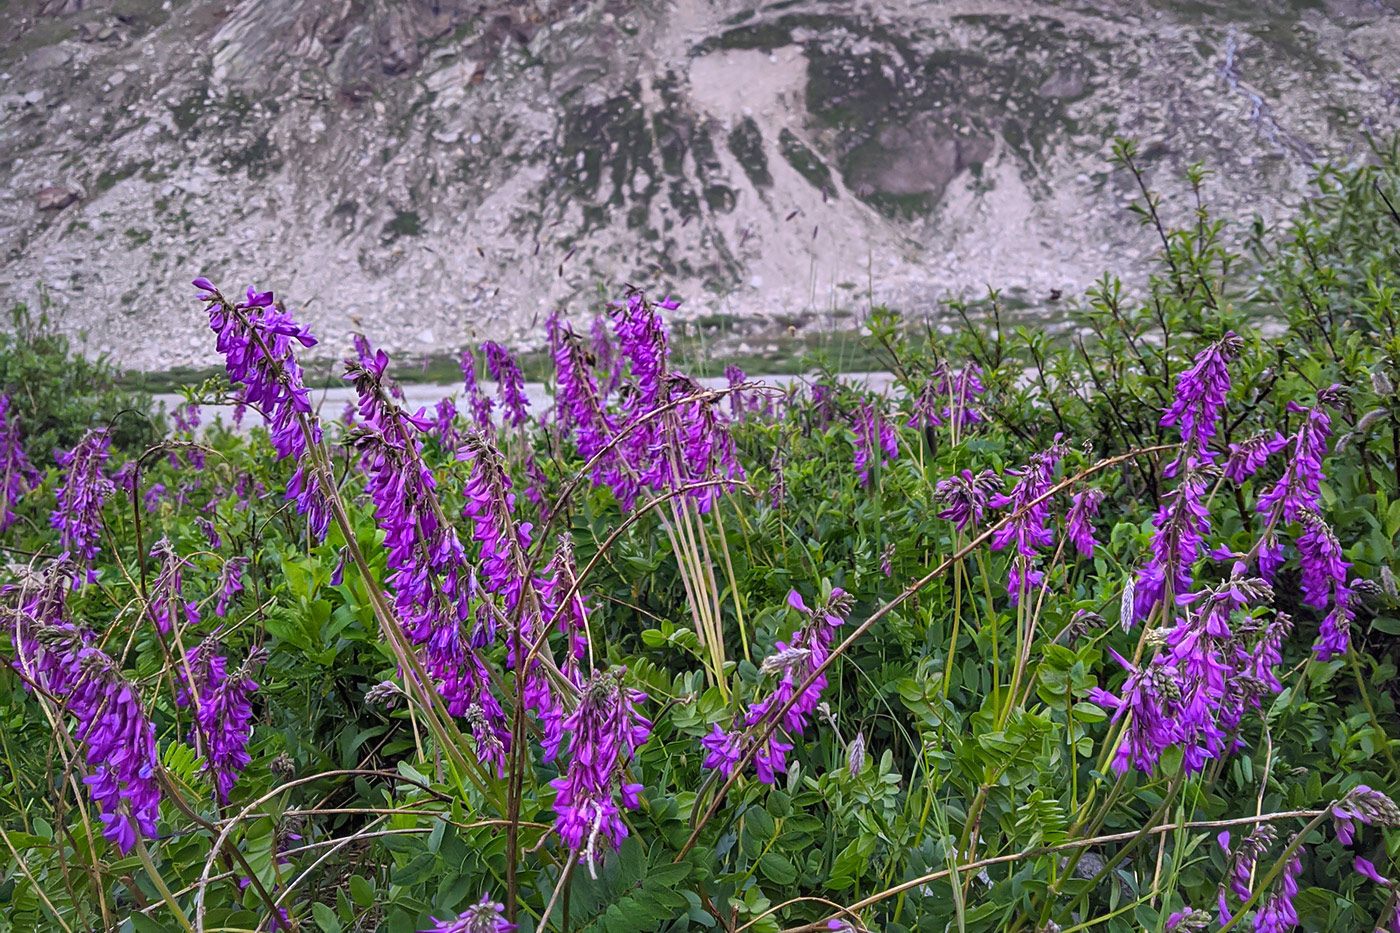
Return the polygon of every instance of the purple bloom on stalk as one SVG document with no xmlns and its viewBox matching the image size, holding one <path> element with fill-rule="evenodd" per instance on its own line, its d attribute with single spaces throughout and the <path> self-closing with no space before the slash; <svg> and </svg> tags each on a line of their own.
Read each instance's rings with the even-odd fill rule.
<svg viewBox="0 0 1400 933">
<path fill-rule="evenodd" d="M 1329 810 L 1339 842 L 1348 846 L 1353 843 L 1357 824 L 1370 825 L 1374 824 L 1386 827 L 1400 825 L 1400 810 L 1388 796 L 1365 785 L 1357 785 L 1340 800 L 1335 802 Z"/>
<path fill-rule="evenodd" d="M 1162 426 L 1179 426 L 1185 448 L 1182 454 L 1164 470 L 1164 475 L 1172 476 L 1183 466 L 1189 469 L 1204 463 L 1214 463 L 1216 454 L 1210 448 L 1230 387 L 1228 363 L 1243 348 L 1243 340 L 1232 332 L 1195 356 L 1192 367 L 1178 375 L 1173 402 L 1166 410 L 1160 422 Z"/>
<path fill-rule="evenodd" d="M 522 426 L 528 419 L 527 411 L 529 403 L 524 391 L 524 382 L 523 375 L 509 352 L 500 344 L 493 342 L 485 342 L 482 347 L 485 352 L 489 371 L 498 384 L 498 389 L 506 423 L 514 427 Z"/>
<path fill-rule="evenodd" d="M 604 407 L 600 391 L 579 340 L 568 328 L 551 318 L 550 342 L 556 377 L 555 404 L 560 431 L 573 433 L 580 457 L 590 461 L 603 451 L 616 432 L 616 427 Z M 620 481 L 615 455 L 596 463 L 593 468 L 593 480 L 595 484 L 617 485 Z"/>
<path fill-rule="evenodd" d="M 229 606 L 235 594 L 243 590 L 242 574 L 244 565 L 248 564 L 248 557 L 236 556 L 225 561 L 220 573 L 220 593 L 214 613 L 221 618 L 225 617 Z"/>
<path fill-rule="evenodd" d="M 729 397 L 731 416 L 737 418 L 745 408 L 743 393 L 735 388 L 747 381 L 747 375 L 741 368 L 731 363 L 725 369 L 725 376 L 729 387 L 732 391 Z"/>
<path fill-rule="evenodd" d="M 1224 469 L 1224 476 L 1234 483 L 1242 483 L 1260 469 L 1271 455 L 1286 447 L 1289 441 L 1277 431 L 1271 435 L 1266 433 L 1254 436 L 1241 443 L 1232 443 Z"/>
<path fill-rule="evenodd" d="M 43 577 L 28 579 L 19 586 L 18 611 L 14 613 L 15 667 L 43 691 L 53 696 L 78 724 L 74 736 L 92 772 L 83 782 L 99 811 L 103 836 L 116 845 L 124 856 L 135 845 L 138 835 L 156 838 L 161 794 L 157 776 L 159 762 L 153 726 L 146 716 L 134 688 L 122 676 L 114 661 L 97 647 L 92 633 L 78 628 L 66 618 L 66 595 L 72 568 L 62 564 Z"/>
<path fill-rule="evenodd" d="M 914 398 L 914 411 L 907 423 L 908 427 L 919 428 L 929 425 L 938 426 L 949 422 L 956 428 L 962 428 L 984 420 L 983 414 L 971 405 L 972 401 L 986 390 L 981 380 L 982 369 L 975 364 L 968 364 L 955 372 L 940 364 Z"/>
<path fill-rule="evenodd" d="M 347 363 L 347 378 L 354 382 L 365 427 L 357 442 L 365 454 L 368 493 L 374 505 L 376 518 L 384 531 L 389 590 L 393 596 L 396 615 L 410 641 L 422 650 L 425 668 L 452 715 L 470 718 L 481 759 L 502 767 L 508 735 L 501 706 L 490 691 L 487 668 L 464 636 L 470 620 L 471 573 L 463 546 L 452 524 L 446 521 L 436 497 L 437 480 L 422 458 L 420 434 L 432 427 L 424 414 L 409 415 L 389 397 L 380 381 L 389 359 L 380 351 L 369 364 Z"/>
<path fill-rule="evenodd" d="M 1304 850 L 1300 845 L 1286 865 L 1274 889 L 1262 903 L 1254 917 L 1254 933 L 1286 933 L 1298 925 L 1298 916 L 1294 902 L 1298 893 L 1298 878 L 1302 872 L 1301 857 Z"/>
<path fill-rule="evenodd" d="M 71 559 L 90 564 L 100 551 L 99 540 L 102 528 L 102 507 L 106 497 L 114 491 L 114 483 L 103 473 L 103 467 L 110 455 L 110 437 L 104 428 L 89 431 L 71 451 L 56 453 L 57 462 L 66 469 L 64 484 L 57 491 L 57 508 L 51 514 L 51 525 L 60 530 L 61 560 Z M 89 567 L 86 577 L 88 582 L 96 581 L 96 572 Z"/>
<path fill-rule="evenodd" d="M 938 513 L 939 518 L 953 521 L 958 531 L 963 531 L 969 523 L 979 524 L 982 520 L 989 496 L 1002 489 L 1002 479 L 989 469 L 975 475 L 969 470 L 965 469 L 959 474 L 939 481 L 935 489 L 934 500 L 947 505 L 946 509 Z"/>
<path fill-rule="evenodd" d="M 1094 530 L 1091 519 L 1097 515 L 1105 494 L 1101 489 L 1089 488 L 1073 496 L 1072 504 L 1066 519 L 1066 537 L 1079 551 L 1084 557 L 1092 557 L 1095 545 Z"/>
<path fill-rule="evenodd" d="M 178 556 L 167 538 L 162 537 L 153 545 L 150 557 L 160 560 L 160 569 L 150 589 L 150 612 L 158 630 L 163 634 L 169 634 L 182 606 L 187 605 L 182 602 L 182 569 L 187 562 Z M 198 617 L 187 607 L 186 612 L 191 622 L 198 622 Z"/>
<path fill-rule="evenodd" d="M 1109 650 L 1120 665 L 1130 672 L 1130 676 L 1120 689 L 1121 698 L 1095 686 L 1091 692 L 1091 698 L 1096 704 L 1115 710 L 1112 720 L 1116 722 L 1128 716 L 1128 723 L 1111 768 L 1120 775 L 1126 771 L 1130 763 L 1140 771 L 1151 774 L 1162 752 L 1179 741 L 1181 734 L 1175 712 L 1181 697 L 1178 671 L 1159 656 L 1138 669 L 1111 649 Z"/>
<path fill-rule="evenodd" d="M 995 508 L 1009 508 L 1012 513 L 1007 522 L 992 535 L 993 550 L 1000 550 L 1015 541 L 1017 553 L 1012 562 L 1008 588 L 1013 604 L 1018 603 L 1023 590 L 1043 581 L 1044 575 L 1033 567 L 1032 561 L 1038 556 L 1038 549 L 1053 543 L 1053 532 L 1045 526 L 1050 514 L 1051 504 L 1046 495 L 1054 484 L 1054 473 L 1066 451 L 1058 435 L 1054 443 L 1044 451 L 1033 455 L 1027 467 L 1006 471 L 1008 475 L 1021 477 L 1009 495 L 998 493 L 988 501 Z"/>
<path fill-rule="evenodd" d="M 16 519 L 12 506 L 26 493 L 38 485 L 43 479 L 31 464 L 24 449 L 18 427 L 9 419 L 10 396 L 0 395 L 0 534 L 8 529 Z"/>
<path fill-rule="evenodd" d="M 701 742 L 707 751 L 703 766 L 718 769 L 723 776 L 729 777 L 748 748 L 752 747 L 780 710 L 796 697 L 779 722 L 781 729 L 773 728 L 754 753 L 754 766 L 760 782 L 775 784 L 776 774 L 786 771 L 786 754 L 794 745 L 781 739 L 779 733 L 783 730 L 793 736 L 800 736 L 817 706 L 827 682 L 825 674 L 815 676 L 810 686 L 798 693 L 798 689 L 824 663 L 830 652 L 836 628 L 842 625 L 852 603 L 851 596 L 836 587 L 826 602 L 815 609 L 809 609 L 796 591 L 790 592 L 788 603 L 805 617 L 789 643 L 775 642 L 775 651 L 761 662 L 760 672 L 777 677 L 775 689 L 766 699 L 750 704 L 744 717 L 743 728 L 726 732 L 717 724 Z"/>
<path fill-rule="evenodd" d="M 1305 510 L 1320 510 L 1320 484 L 1323 479 L 1322 460 L 1327 452 L 1327 440 L 1331 433 L 1331 418 L 1321 405 L 1306 409 L 1291 402 L 1287 406 L 1289 411 L 1307 413 L 1297 432 L 1287 439 L 1288 454 L 1284 474 L 1274 485 L 1259 496 L 1256 508 L 1261 513 L 1275 512 L 1285 523 L 1297 520 Z"/>
<path fill-rule="evenodd" d="M 495 402 L 481 390 L 477 379 L 475 358 L 470 350 L 463 350 L 461 354 L 461 367 L 471 419 L 479 432 L 488 435 L 494 433 L 495 426 L 492 414 Z"/>
<path fill-rule="evenodd" d="M 458 413 L 454 402 L 449 398 L 443 398 L 436 404 L 433 425 L 433 432 L 441 445 L 448 448 L 455 447 L 460 440 L 454 423 Z"/>
<path fill-rule="evenodd" d="M 1203 501 L 1208 487 L 1207 476 L 1199 470 L 1189 470 L 1177 488 L 1167 494 L 1153 521 L 1156 531 L 1152 537 L 1150 562 L 1137 574 L 1134 604 L 1134 620 L 1144 619 L 1170 593 L 1174 597 L 1191 591 L 1193 580 L 1192 566 L 1202 553 L 1204 539 L 1210 528 L 1210 514 Z"/>
<path fill-rule="evenodd" d="M 213 771 L 218 801 L 226 805 L 238 776 L 251 761 L 247 746 L 252 734 L 252 715 L 251 694 L 258 689 L 245 665 L 229 673 L 227 659 L 220 653 L 217 641 L 212 636 L 193 649 L 189 658 L 189 679 L 194 685 L 195 726 L 191 739 L 202 746 L 205 759 L 205 770 Z M 181 706 L 190 705 L 190 694 L 183 689 L 177 699 Z"/>
<path fill-rule="evenodd" d="M 898 457 L 898 445 L 897 434 L 894 428 L 872 404 L 862 404 L 854 414 L 854 426 L 856 438 L 854 465 L 862 485 L 868 485 L 870 466 L 878 460 L 883 466 Z"/>
<path fill-rule="evenodd" d="M 513 933 L 517 928 L 515 924 L 508 923 L 504 917 L 504 905 L 493 901 L 484 894 L 482 899 L 462 913 L 454 920 L 441 920 L 432 917 L 434 926 L 420 933 Z"/>
<path fill-rule="evenodd" d="M 615 851 L 628 834 L 615 794 L 627 810 L 639 807 L 642 785 L 628 781 L 627 766 L 639 748 L 649 740 L 653 724 L 641 715 L 637 706 L 647 700 L 646 694 L 623 686 L 621 668 L 594 674 L 582 689 L 579 705 L 563 724 L 569 739 L 569 766 L 562 776 L 549 783 L 558 791 L 553 806 L 557 816 L 555 827 L 565 845 L 592 867 L 603 857 L 600 841 L 607 840 Z"/>
<path fill-rule="evenodd" d="M 204 278 L 194 280 L 217 337 L 216 348 L 225 356 L 227 376 L 235 386 L 242 386 L 247 402 L 262 411 L 269 420 L 271 441 L 279 459 L 292 459 L 297 467 L 287 486 L 286 497 L 295 501 L 298 513 L 306 515 L 313 538 L 320 540 L 328 529 L 331 514 L 315 479 L 307 475 L 308 465 L 315 462 L 310 449 L 321 442 L 320 422 L 313 417 L 309 394 L 292 348 L 293 340 L 308 348 L 316 345 L 316 338 L 273 301 L 271 292 L 258 294 L 249 288 L 246 303 L 232 303 L 222 295 Z"/>
<path fill-rule="evenodd" d="M 602 314 L 595 316 L 590 326 L 590 347 L 593 357 L 593 369 L 606 377 L 602 388 L 605 395 L 611 393 L 617 386 L 620 376 L 616 351 L 609 330 L 607 317 Z"/>
</svg>

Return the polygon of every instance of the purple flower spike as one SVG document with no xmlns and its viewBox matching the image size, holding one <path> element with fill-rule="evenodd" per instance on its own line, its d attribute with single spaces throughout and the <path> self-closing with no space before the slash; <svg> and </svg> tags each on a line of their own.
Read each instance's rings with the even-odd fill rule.
<svg viewBox="0 0 1400 933">
<path fill-rule="evenodd" d="M 997 508 L 1009 508 L 1012 513 L 1009 521 L 992 536 L 992 548 L 999 551 L 1014 542 L 1018 551 L 1012 564 L 1008 588 L 1013 604 L 1018 603 L 1023 591 L 1043 581 L 1043 574 L 1031 564 L 1038 555 L 1038 548 L 1046 547 L 1053 542 L 1053 533 L 1046 525 L 1051 509 L 1050 499 L 1041 499 L 1053 487 L 1055 471 L 1067 450 L 1057 435 L 1055 442 L 1047 449 L 1034 455 L 1026 467 L 1007 471 L 1008 475 L 1021 477 L 1009 496 L 999 493 L 991 497 L 988 504 Z"/>
<path fill-rule="evenodd" d="M 562 776 L 550 782 L 558 792 L 553 805 L 557 815 L 556 829 L 565 845 L 589 865 L 591 872 L 604 853 L 599 843 L 606 840 L 615 851 L 628 834 L 616 796 L 626 810 L 638 808 L 642 786 L 628 780 L 627 765 L 651 736 L 652 723 L 641 715 L 637 707 L 647 699 L 646 694 L 623 686 L 621 667 L 610 671 L 597 673 L 584 685 L 578 706 L 564 723 L 564 731 L 569 737 L 569 766 Z"/>
<path fill-rule="evenodd" d="M 11 507 L 26 493 L 37 486 L 42 478 L 31 464 L 24 449 L 18 428 L 9 417 L 10 405 L 10 396 L 0 395 L 0 534 L 8 529 L 17 518 Z"/>
<path fill-rule="evenodd" d="M 279 459 L 292 459 L 297 465 L 285 494 L 296 503 L 298 513 L 306 516 L 313 537 L 320 541 L 329 529 L 330 513 L 315 479 L 307 474 L 308 464 L 315 463 L 310 449 L 321 442 L 321 427 L 312 414 L 310 397 L 292 347 L 293 340 L 308 348 L 317 344 L 316 338 L 272 299 L 272 293 L 255 294 L 250 287 L 248 303 L 233 304 L 214 289 L 199 285 L 219 352 L 225 356 L 226 370 L 231 383 L 244 388 L 243 398 L 268 418 L 272 443 Z"/>
<path fill-rule="evenodd" d="M 1090 520 L 1097 515 L 1105 494 L 1101 489 L 1091 488 L 1074 495 L 1066 520 L 1066 537 L 1084 557 L 1092 557 L 1095 549 L 1094 528 Z"/>
<path fill-rule="evenodd" d="M 421 933 L 513 933 L 517 928 L 515 924 L 508 923 L 504 917 L 504 905 L 484 895 L 478 903 L 470 907 L 454 920 L 440 920 L 432 918 L 435 925 Z"/>
<path fill-rule="evenodd" d="M 252 734 L 252 715 L 251 696 L 258 688 L 245 666 L 229 674 L 227 660 L 220 651 L 217 641 L 211 636 L 193 650 L 189 658 L 189 677 L 196 691 L 193 701 L 196 723 L 191 739 L 203 747 L 206 769 L 214 773 L 217 797 L 220 804 L 227 804 L 238 776 L 251 761 L 247 746 Z M 181 706 L 191 705 L 191 696 L 183 690 L 177 699 Z"/>
<path fill-rule="evenodd" d="M 498 389 L 506 423 L 514 427 L 522 426 L 528 419 L 527 411 L 529 404 L 524 392 L 524 378 L 512 356 L 502 345 L 494 342 L 486 342 L 482 347 L 486 354 L 487 366 L 489 371 L 498 384 Z"/>
<path fill-rule="evenodd" d="M 989 469 L 976 476 L 969 470 L 965 469 L 959 474 L 940 481 L 935 488 L 934 500 L 947 505 L 946 509 L 938 513 L 938 517 L 954 522 L 958 531 L 963 531 L 970 524 L 979 524 L 982 520 L 989 496 L 1000 491 L 1002 487 L 1002 479 Z"/>
<path fill-rule="evenodd" d="M 1196 355 L 1192 367 L 1178 375 L 1174 398 L 1160 422 L 1162 426 L 1178 426 L 1186 447 L 1181 456 L 1164 470 L 1164 475 L 1173 476 L 1182 466 L 1189 468 L 1205 463 L 1213 463 L 1216 455 L 1209 447 L 1217 432 L 1217 426 L 1231 385 L 1228 364 L 1243 348 L 1243 340 L 1232 332 Z"/>
<path fill-rule="evenodd" d="M 105 429 L 90 430 L 72 451 L 57 453 L 57 460 L 66 470 L 64 485 L 57 492 L 58 508 L 51 514 L 51 525 L 60 530 L 62 553 L 60 560 L 75 560 L 90 564 L 100 552 L 99 544 L 102 528 L 102 507 L 106 498 L 116 487 L 102 470 L 110 455 L 110 438 Z M 96 580 L 96 571 L 89 569 L 86 576 L 88 583 Z"/>
</svg>

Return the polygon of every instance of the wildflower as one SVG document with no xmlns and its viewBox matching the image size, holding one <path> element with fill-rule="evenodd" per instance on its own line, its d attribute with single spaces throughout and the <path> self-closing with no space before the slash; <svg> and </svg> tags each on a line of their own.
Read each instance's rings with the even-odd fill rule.
<svg viewBox="0 0 1400 933">
<path fill-rule="evenodd" d="M 455 424 L 458 413 L 457 408 L 451 398 L 443 398 L 436 404 L 433 425 L 433 431 L 439 443 L 445 447 L 451 448 L 456 446 L 458 442 L 458 435 Z"/>
<path fill-rule="evenodd" d="M 955 372 L 940 363 L 914 398 L 914 411 L 907 423 L 908 427 L 938 426 L 948 422 L 955 428 L 963 428 L 983 420 L 982 413 L 971 405 L 972 401 L 986 390 L 981 380 L 982 369 L 975 364 L 968 364 Z"/>
<path fill-rule="evenodd" d="M 1191 590 L 1193 579 L 1193 565 L 1201 555 L 1204 538 L 1210 529 L 1210 514 L 1204 502 L 1208 484 L 1206 474 L 1198 470 L 1189 470 L 1176 489 L 1167 494 L 1153 521 L 1155 531 L 1151 543 L 1151 555 L 1148 565 L 1138 572 L 1136 581 L 1133 619 L 1145 619 L 1159 603 Z"/>
<path fill-rule="evenodd" d="M 10 399 L 8 395 L 0 395 L 0 534 L 8 529 L 17 519 L 12 507 L 26 493 L 37 486 L 42 478 L 31 464 L 26 454 L 18 428 L 9 417 Z"/>
<path fill-rule="evenodd" d="M 1358 785 L 1331 806 L 1330 813 L 1338 840 L 1344 845 L 1351 845 L 1354 839 L 1357 823 L 1368 825 L 1376 824 L 1385 827 L 1400 826 L 1400 808 L 1386 795 L 1365 785 Z"/>
<path fill-rule="evenodd" d="M 478 431 L 488 435 L 494 432 L 495 425 L 492 415 L 495 402 L 480 389 L 477 379 L 475 358 L 470 350 L 462 350 L 460 362 L 466 393 L 466 397 L 471 414 L 471 418 Z"/>
<path fill-rule="evenodd" d="M 555 404 L 560 431 L 573 432 L 579 455 L 586 460 L 591 460 L 605 449 L 616 432 L 616 427 L 604 407 L 593 373 L 588 365 L 578 338 L 570 330 L 557 324 L 551 332 L 551 347 L 556 376 Z M 611 471 L 616 468 L 609 462 L 600 462 L 593 467 L 594 483 L 610 483 Z"/>
<path fill-rule="evenodd" d="M 1166 933 L 1202 933 L 1211 922 L 1211 917 L 1208 911 L 1195 909 L 1188 906 L 1182 910 L 1174 912 L 1168 916 L 1165 926 Z"/>
<path fill-rule="evenodd" d="M 641 715 L 637 706 L 647 700 L 646 694 L 623 686 L 621 668 L 595 674 L 584 686 L 578 706 L 563 724 L 569 739 L 569 766 L 562 776 L 550 782 L 558 792 L 553 805 L 557 816 L 556 829 L 564 843 L 592 866 L 603 857 L 599 841 L 606 838 L 616 850 L 628 833 L 613 795 L 619 796 L 623 808 L 632 809 L 639 807 L 642 785 L 627 781 L 626 766 L 651 735 L 652 723 Z"/>
<path fill-rule="evenodd" d="M 423 410 L 410 416 L 389 397 L 382 382 L 389 358 L 380 350 L 368 364 L 348 361 L 346 378 L 354 383 L 364 427 L 356 442 L 366 453 L 367 490 L 385 537 L 388 587 L 393 596 L 396 615 L 410 641 L 422 650 L 425 669 L 451 714 L 461 716 L 475 708 L 480 726 L 478 749 L 504 747 L 504 712 L 490 692 L 486 667 L 462 635 L 470 616 L 470 570 L 464 548 L 453 525 L 447 520 L 436 497 L 437 480 L 422 458 L 420 435 L 432 427 Z"/>
<path fill-rule="evenodd" d="M 134 687 L 121 675 L 115 662 L 98 647 L 92 633 L 79 628 L 66 618 L 66 594 L 74 574 L 71 565 L 60 564 L 47 574 L 21 583 L 14 629 L 15 667 L 42 690 L 54 697 L 77 723 L 74 737 L 92 771 L 83 781 L 93 802 L 98 806 L 103 835 L 125 855 L 135 846 L 138 834 L 155 839 L 161 794 L 157 778 L 159 761 L 153 726 L 146 716 Z"/>
<path fill-rule="evenodd" d="M 937 513 L 939 518 L 953 521 L 958 531 L 963 531 L 969 523 L 976 524 L 981 522 L 990 496 L 1002 488 L 1002 479 L 991 470 L 985 470 L 980 474 L 975 475 L 965 468 L 961 473 L 938 482 L 935 488 L 934 500 L 948 505 L 945 510 Z"/>
<path fill-rule="evenodd" d="M 862 485 L 869 485 L 871 464 L 878 460 L 882 465 L 887 464 L 898 457 L 898 446 L 897 435 L 894 428 L 872 404 L 862 404 L 854 414 L 856 440 L 854 465 Z"/>
<path fill-rule="evenodd" d="M 51 525 L 60 531 L 61 560 L 76 560 L 90 564 L 100 552 L 99 541 L 102 529 L 102 507 L 106 497 L 114 491 L 114 483 L 103 473 L 103 467 L 110 455 L 110 437 L 104 428 L 89 431 L 71 451 L 57 453 L 58 464 L 66 469 L 64 482 L 57 492 L 57 508 L 51 513 Z M 89 568 L 86 577 L 88 582 L 96 581 L 96 571 Z"/>
<path fill-rule="evenodd" d="M 1366 859 L 1358 856 L 1354 860 L 1354 868 L 1358 873 L 1380 885 L 1388 887 L 1391 886 L 1391 882 L 1386 878 L 1380 874 L 1373 863 Z"/>
<path fill-rule="evenodd" d="M 786 770 L 786 753 L 794 747 L 779 737 L 777 728 L 766 730 L 775 715 L 796 698 L 777 722 L 790 734 L 800 736 L 819 703 L 827 682 L 825 674 L 818 675 L 801 693 L 796 692 L 827 659 L 832 645 L 835 629 L 841 625 L 852 604 L 852 598 L 839 588 L 833 588 L 825 601 L 810 610 L 796 591 L 789 593 L 788 604 L 802 615 L 803 621 L 789 643 L 777 641 L 774 654 L 763 662 L 766 672 L 778 680 L 773 692 L 763 700 L 750 704 L 743 718 L 743 728 L 726 731 L 717 724 L 702 742 L 708 753 L 703 764 L 728 778 L 761 732 L 768 730 L 768 734 L 754 752 L 755 770 L 761 782 L 774 784 L 777 774 Z"/>
<path fill-rule="evenodd" d="M 1163 471 L 1166 476 L 1173 476 L 1181 467 L 1192 468 L 1204 463 L 1214 463 L 1216 453 L 1210 450 L 1230 387 L 1228 363 L 1243 347 L 1243 340 L 1232 332 L 1199 353 L 1195 358 L 1192 366 L 1178 376 L 1173 400 L 1161 419 L 1161 426 L 1178 426 L 1185 446 L 1182 454 Z"/>
<path fill-rule="evenodd" d="M 242 576 L 243 568 L 249 561 L 247 557 L 237 556 L 226 560 L 220 572 L 220 594 L 216 603 L 215 614 L 221 618 L 225 617 L 229 605 L 236 593 L 241 592 L 243 588 Z"/>
<path fill-rule="evenodd" d="M 1262 903 L 1255 915 L 1254 926 L 1255 933 L 1286 933 L 1298 924 L 1298 916 L 1294 902 L 1298 893 L 1298 878 L 1302 870 L 1301 859 L 1304 849 L 1300 846 L 1286 865 L 1274 889 Z"/>
<path fill-rule="evenodd" d="M 434 926 L 421 933 L 513 933 L 517 925 L 506 922 L 504 915 L 504 905 L 490 900 L 489 896 L 484 895 L 480 901 L 463 912 L 454 920 L 449 921 L 432 918 Z"/>
<path fill-rule="evenodd" d="M 989 500 L 990 505 L 997 508 L 1009 507 L 1012 512 L 1003 526 L 992 535 L 993 550 L 1001 550 L 1014 541 L 1018 549 L 1012 564 L 1008 588 L 1013 604 L 1018 603 L 1025 588 L 1042 583 L 1043 573 L 1033 568 L 1032 562 L 1038 555 L 1037 548 L 1048 546 L 1053 540 L 1053 533 L 1046 525 L 1050 512 L 1050 503 L 1046 495 L 1053 486 L 1054 473 L 1066 451 L 1057 434 L 1055 442 L 1046 450 L 1033 455 L 1027 466 L 1006 472 L 1020 478 L 1010 495 L 998 493 Z"/>
<path fill-rule="evenodd" d="M 498 391 L 504 414 L 505 422 L 514 427 L 521 427 L 528 419 L 527 411 L 529 403 L 524 391 L 524 378 L 512 356 L 502 345 L 494 342 L 488 342 L 481 345 L 486 355 L 487 365 L 489 371 L 498 384 Z"/>
<path fill-rule="evenodd" d="M 1289 441 L 1280 433 L 1276 431 L 1271 434 L 1267 433 L 1256 435 L 1240 443 L 1233 443 L 1223 471 L 1226 478 L 1235 483 L 1242 483 L 1260 469 L 1270 456 L 1286 447 Z"/>
<path fill-rule="evenodd" d="M 248 664 L 229 673 L 227 658 L 220 652 L 218 643 L 213 636 L 202 641 L 191 653 L 188 661 L 189 675 L 195 691 L 193 697 L 184 691 L 176 698 L 180 705 L 194 705 L 196 723 L 193 738 L 199 740 L 204 748 L 205 768 L 213 772 L 219 802 L 226 805 L 239 774 L 252 760 L 246 748 L 252 733 L 251 694 L 259 689 L 247 669 L 255 659 L 250 656 Z"/>
<path fill-rule="evenodd" d="M 1066 536 L 1084 557 L 1092 557 L 1095 545 L 1094 528 L 1089 520 L 1098 514 L 1100 505 L 1104 498 L 1104 491 L 1094 488 L 1089 488 L 1073 496 L 1072 503 L 1066 519 Z"/>
<path fill-rule="evenodd" d="M 1327 451 L 1327 439 L 1331 434 L 1331 418 L 1321 405 L 1306 409 L 1290 401 L 1288 411 L 1305 413 L 1305 417 L 1301 427 L 1287 440 L 1288 456 L 1284 473 L 1276 483 L 1260 495 L 1256 507 L 1260 513 L 1274 513 L 1287 522 L 1295 521 L 1307 510 L 1320 511 L 1320 485 L 1323 479 L 1322 460 Z"/>
<path fill-rule="evenodd" d="M 730 363 L 725 369 L 724 374 L 731 392 L 729 397 L 731 416 L 737 419 L 745 407 L 743 393 L 736 388 L 746 382 L 747 376 L 742 368 Z"/>
<path fill-rule="evenodd" d="M 312 414 L 309 394 L 291 346 L 293 340 L 308 348 L 318 342 L 306 327 L 295 322 L 280 304 L 274 304 L 272 292 L 258 293 L 249 287 L 246 302 L 232 303 L 218 292 L 207 279 L 199 278 L 193 283 L 201 290 L 200 299 L 206 301 L 211 329 L 217 334 L 216 348 L 225 356 L 226 370 L 231 383 L 240 386 L 248 403 L 260 409 L 269 420 L 271 441 L 279 459 L 292 459 L 297 467 L 287 486 L 286 497 L 295 501 L 298 514 L 306 515 L 313 538 L 324 538 L 330 522 L 330 511 L 314 477 L 308 476 L 308 469 L 315 470 L 312 448 L 321 443 L 321 427 Z"/>
</svg>

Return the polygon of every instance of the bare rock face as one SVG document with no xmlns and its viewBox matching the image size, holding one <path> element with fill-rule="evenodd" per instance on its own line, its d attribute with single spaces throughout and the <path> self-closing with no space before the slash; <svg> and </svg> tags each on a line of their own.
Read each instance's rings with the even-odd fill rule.
<svg viewBox="0 0 1400 933">
<path fill-rule="evenodd" d="M 1204 194 L 1220 214 L 1283 219 L 1306 190 L 1316 159 L 1367 159 L 1366 133 L 1385 138 L 1400 121 L 1400 16 L 1381 0 L 1168 3 L 1164 0 L 787 0 L 668 0 L 11 0 L 0 28 L 0 303 L 31 299 L 42 282 L 66 327 L 143 369 L 210 362 L 211 346 L 188 280 L 202 273 L 232 291 L 249 284 L 277 290 L 337 354 L 355 328 L 392 350 L 431 351 L 486 337 L 538 341 L 543 317 L 555 308 L 582 319 L 627 282 L 685 297 L 692 313 L 787 315 L 858 309 L 871 299 L 920 313 L 947 295 L 997 286 L 1027 298 L 1081 291 L 1106 268 L 1127 272 L 1154 247 L 1123 207 L 1135 188 L 1106 158 L 1115 134 L 1143 139 L 1143 164 L 1171 216 L 1191 216 L 1179 178 L 1197 160 L 1214 170 Z"/>
</svg>

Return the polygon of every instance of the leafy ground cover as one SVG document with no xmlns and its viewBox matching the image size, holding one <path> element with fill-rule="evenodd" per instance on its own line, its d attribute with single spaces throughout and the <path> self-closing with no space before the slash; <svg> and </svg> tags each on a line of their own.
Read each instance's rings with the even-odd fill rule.
<svg viewBox="0 0 1400 933">
<path fill-rule="evenodd" d="M 865 349 L 896 375 L 897 392 L 876 396 L 819 367 L 807 384 L 779 392 L 731 369 L 728 390 L 705 390 L 676 367 L 661 303 L 634 291 L 605 306 L 584 333 L 550 320 L 552 406 L 530 411 L 516 359 L 495 343 L 464 355 L 462 400 L 411 413 L 397 403 L 391 360 L 362 340 L 342 372 L 359 397 L 335 422 L 313 416 L 298 357 L 316 341 L 269 293 L 223 291 L 201 277 L 189 296 L 228 364 L 146 441 L 116 431 L 138 403 L 62 388 L 51 345 L 7 344 L 9 372 L 48 373 L 7 387 L 0 441 L 4 576 L 2 922 L 20 930 L 596 931 L 1255 931 L 1397 929 L 1395 664 L 1400 623 L 1393 570 L 1400 511 L 1397 163 L 1383 156 L 1373 168 L 1319 174 L 1317 196 L 1285 230 L 1256 229 L 1249 257 L 1232 255 L 1204 207 L 1183 230 L 1168 226 L 1146 187 L 1138 209 L 1163 246 L 1158 270 L 1137 299 L 1107 276 L 1060 336 L 979 320 L 944 338 L 879 310 L 866 320 Z M 265 425 L 247 435 L 200 423 L 200 404 L 225 397 Z M 1267 338 L 1251 326 L 1262 309 L 1289 326 Z"/>
</svg>

